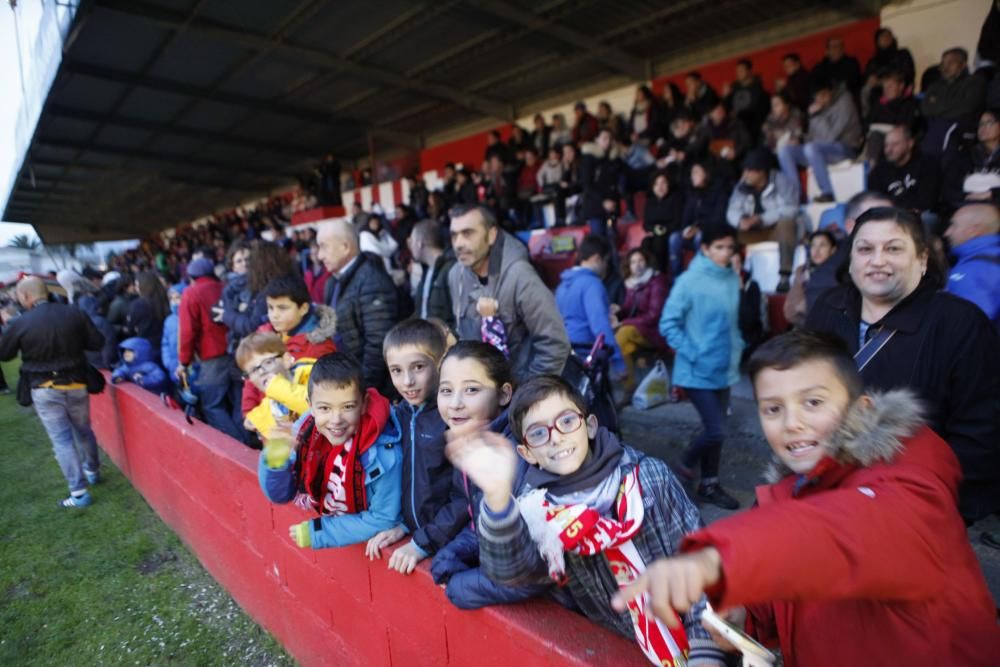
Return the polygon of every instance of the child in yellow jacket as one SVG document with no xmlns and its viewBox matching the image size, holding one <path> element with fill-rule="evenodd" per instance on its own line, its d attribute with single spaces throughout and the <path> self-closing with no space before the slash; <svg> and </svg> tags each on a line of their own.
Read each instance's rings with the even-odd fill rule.
<svg viewBox="0 0 1000 667">
<path fill-rule="evenodd" d="M 255 332 L 242 339 L 236 351 L 236 362 L 246 378 L 263 394 L 263 398 L 258 405 L 246 413 L 244 426 L 257 432 L 264 442 L 277 434 L 290 436 L 292 423 L 308 410 L 307 386 L 315 359 L 309 358 L 294 359 L 287 349 L 279 334 L 271 332 Z"/>
</svg>

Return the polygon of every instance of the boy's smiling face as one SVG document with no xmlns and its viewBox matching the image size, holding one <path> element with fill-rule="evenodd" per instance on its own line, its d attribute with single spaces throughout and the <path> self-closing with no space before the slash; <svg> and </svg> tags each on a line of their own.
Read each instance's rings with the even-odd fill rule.
<svg viewBox="0 0 1000 667">
<path fill-rule="evenodd" d="M 430 355 L 421 347 L 414 345 L 405 345 L 388 349 L 385 354 L 386 363 L 394 386 L 400 394 L 410 405 L 417 407 L 423 404 L 430 398 L 436 395 L 437 389 L 438 373 L 436 364 Z"/>
<path fill-rule="evenodd" d="M 534 404 L 525 414 L 521 422 L 523 426 L 522 441 L 517 448 L 521 456 L 529 463 L 554 474 L 565 476 L 578 471 L 589 455 L 589 441 L 597 434 L 597 419 L 590 415 L 574 432 L 563 433 L 556 429 L 557 421 L 571 413 L 579 414 L 580 410 L 569 398 L 559 393 L 554 393 Z M 549 441 L 538 447 L 528 447 L 523 441 L 525 436 L 532 430 L 549 426 Z"/>
<path fill-rule="evenodd" d="M 353 437 L 364 413 L 366 405 L 366 399 L 355 382 L 348 385 L 340 386 L 330 383 L 317 384 L 312 389 L 309 399 L 311 412 L 314 418 L 316 427 L 332 445 L 342 445 Z"/>
<path fill-rule="evenodd" d="M 290 378 L 291 374 L 288 370 L 294 362 L 290 354 L 279 355 L 269 352 L 253 353 L 247 360 L 243 369 L 247 377 L 256 388 L 262 392 L 266 391 L 268 385 L 273 377 L 280 375 Z"/>
<path fill-rule="evenodd" d="M 286 296 L 280 297 L 267 297 L 267 314 L 269 322 L 277 333 L 286 334 L 295 329 L 309 311 L 310 303 L 297 304 L 290 298 Z"/>
<path fill-rule="evenodd" d="M 827 444 L 830 437 L 839 427 L 851 403 L 848 389 L 841 380 L 832 363 L 825 360 L 814 360 L 804 362 L 783 370 L 768 368 L 759 372 L 754 381 L 760 419 L 765 436 L 778 458 L 796 474 L 805 474 L 812 470 L 828 453 Z"/>
</svg>

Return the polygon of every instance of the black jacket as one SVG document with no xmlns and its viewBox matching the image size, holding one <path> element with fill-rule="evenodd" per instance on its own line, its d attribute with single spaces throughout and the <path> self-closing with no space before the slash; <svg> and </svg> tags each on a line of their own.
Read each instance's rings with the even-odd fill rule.
<svg viewBox="0 0 1000 667">
<path fill-rule="evenodd" d="M 350 353 L 361 366 L 366 386 L 393 395 L 382 353 L 382 342 L 388 332 L 398 320 L 398 296 L 396 287 L 386 270 L 381 257 L 368 253 L 361 253 L 347 271 L 340 276 L 331 276 L 325 288 L 324 301 L 335 309 L 337 317 L 337 332 L 335 339 L 338 351 Z M 339 284 L 339 294 L 335 303 L 333 298 Z"/>
<path fill-rule="evenodd" d="M 718 181 L 713 180 L 706 188 L 688 188 L 685 198 L 682 219 L 682 228 L 695 225 L 703 232 L 709 229 L 727 224 L 726 215 L 729 198 L 729 193 L 726 186 Z"/>
<path fill-rule="evenodd" d="M 131 302 L 128 313 L 128 323 L 130 335 L 146 339 L 152 346 L 155 358 L 159 361 L 164 319 L 157 316 L 151 303 L 147 298 L 139 297 Z"/>
<path fill-rule="evenodd" d="M 21 372 L 33 388 L 49 380 L 59 383 L 85 383 L 87 370 L 86 351 L 101 351 L 105 339 L 83 311 L 71 305 L 45 302 L 39 304 L 24 314 L 10 322 L 0 337 L 0 361 L 8 361 L 21 354 L 22 361 Z"/>
<path fill-rule="evenodd" d="M 835 83 L 843 83 L 850 92 L 856 96 L 862 85 L 861 69 L 858 60 L 851 56 L 846 55 L 834 63 L 826 57 L 812 70 L 812 79 L 814 83 L 830 82 Z"/>
<path fill-rule="evenodd" d="M 449 249 L 435 260 L 427 307 L 427 316 L 443 320 L 450 328 L 455 329 L 454 311 L 452 307 L 448 281 L 448 275 L 456 260 L 453 252 Z M 415 316 L 420 317 L 425 284 L 430 270 L 426 267 L 414 295 L 415 309 Z"/>
<path fill-rule="evenodd" d="M 602 205 L 605 200 L 618 201 L 619 195 L 618 185 L 621 174 L 621 161 L 617 158 L 601 153 L 596 143 L 587 143 L 581 149 L 582 154 L 579 160 L 579 179 L 582 190 L 582 220 L 599 219 L 604 219 L 606 214 Z"/>
<path fill-rule="evenodd" d="M 868 175 L 868 189 L 884 193 L 890 196 L 896 205 L 903 208 L 919 211 L 931 211 L 936 209 L 938 204 L 941 184 L 940 169 L 937 161 L 915 150 L 908 162 L 903 167 L 882 159 Z"/>
<path fill-rule="evenodd" d="M 684 204 L 683 197 L 680 193 L 671 191 L 662 200 L 651 193 L 647 198 L 643 216 L 643 226 L 646 231 L 655 232 L 658 226 L 665 228 L 665 235 L 682 230 L 682 217 Z"/>
<path fill-rule="evenodd" d="M 960 489 L 959 509 L 965 519 L 977 519 L 1000 509 L 1000 348 L 997 334 L 989 320 L 975 304 L 937 290 L 926 281 L 871 328 L 883 326 L 896 330 L 896 334 L 861 372 L 867 388 L 879 390 L 910 387 L 924 403 L 928 423 L 954 450 L 961 464 L 965 479 Z M 852 284 L 835 288 L 823 294 L 808 314 L 806 328 L 835 334 L 846 342 L 852 354 L 858 352 L 861 305 L 861 295 Z"/>
<path fill-rule="evenodd" d="M 915 131 L 917 121 L 920 117 L 920 112 L 917 100 L 911 94 L 888 101 L 884 103 L 878 103 L 873 107 L 867 124 L 903 125 Z"/>
</svg>

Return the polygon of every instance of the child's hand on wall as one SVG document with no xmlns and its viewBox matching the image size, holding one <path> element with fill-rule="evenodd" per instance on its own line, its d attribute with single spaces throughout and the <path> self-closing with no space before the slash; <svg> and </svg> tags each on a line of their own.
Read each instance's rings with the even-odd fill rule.
<svg viewBox="0 0 1000 667">
<path fill-rule="evenodd" d="M 278 470 L 283 468 L 289 459 L 292 451 L 292 444 L 289 439 L 280 437 L 273 437 L 267 441 L 264 450 L 265 461 L 268 467 L 274 470 Z"/>
<path fill-rule="evenodd" d="M 370 560 L 380 559 L 381 555 L 381 549 L 386 547 L 402 539 L 405 533 L 402 526 L 397 526 L 378 533 L 367 542 L 365 553 Z"/>
<path fill-rule="evenodd" d="M 289 534 L 293 542 L 300 548 L 311 548 L 311 536 L 309 528 L 309 522 L 307 521 L 298 524 L 294 524 L 289 527 Z"/>
<path fill-rule="evenodd" d="M 446 447 L 446 455 L 453 465 L 461 470 L 483 491 L 486 504 L 491 511 L 498 513 L 503 512 L 510 503 L 517 467 L 517 456 L 510 442 L 502 435 L 487 431 L 482 431 L 459 435 L 448 434 L 449 441 Z"/>
<path fill-rule="evenodd" d="M 418 563 L 427 556 L 412 541 L 395 551 L 390 558 L 388 565 L 389 568 L 403 574 L 409 574 L 414 570 Z"/>
</svg>

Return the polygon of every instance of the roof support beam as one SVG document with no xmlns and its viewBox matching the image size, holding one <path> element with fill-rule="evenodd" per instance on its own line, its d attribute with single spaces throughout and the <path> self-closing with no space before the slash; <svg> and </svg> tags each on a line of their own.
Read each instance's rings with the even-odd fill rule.
<svg viewBox="0 0 1000 667">
<path fill-rule="evenodd" d="M 181 13 L 129 0 L 96 0 L 99 6 L 168 27 L 177 29 L 181 27 L 241 45 L 252 50 L 274 50 L 322 68 L 347 72 L 364 80 L 374 81 L 388 87 L 406 90 L 459 105 L 486 115 L 507 120 L 513 119 L 514 111 L 512 105 L 492 100 L 487 97 L 453 89 L 449 86 L 403 75 L 383 68 L 358 63 L 347 58 L 337 56 L 323 50 L 272 39 L 265 35 L 244 31 L 217 21 L 201 18 L 194 18 L 187 22 Z"/>
<path fill-rule="evenodd" d="M 481 10 L 496 17 L 519 24 L 547 35 L 584 51 L 588 59 L 607 65 L 637 81 L 650 78 L 651 66 L 649 62 L 628 53 L 620 48 L 604 44 L 587 35 L 534 14 L 511 6 L 500 0 L 479 0 L 475 4 Z"/>
</svg>

